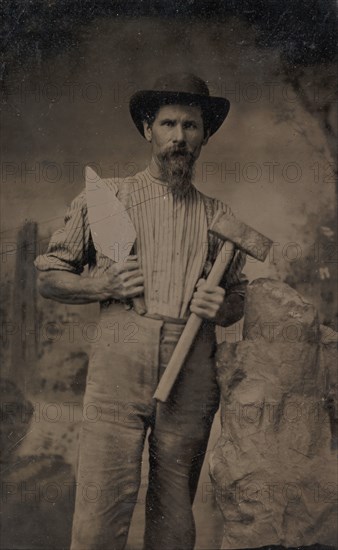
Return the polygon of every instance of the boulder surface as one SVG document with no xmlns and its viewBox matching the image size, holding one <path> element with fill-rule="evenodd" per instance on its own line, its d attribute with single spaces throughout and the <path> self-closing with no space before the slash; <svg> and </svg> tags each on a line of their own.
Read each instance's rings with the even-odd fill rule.
<svg viewBox="0 0 338 550">
<path fill-rule="evenodd" d="M 224 518 L 223 549 L 241 549 L 275 545 L 290 547 L 315 544 L 335 545 L 337 540 L 336 506 L 337 502 L 337 472 L 335 452 L 332 443 L 330 409 L 327 405 L 330 383 L 327 350 L 325 354 L 326 364 L 322 360 L 321 331 L 316 310 L 288 285 L 271 279 L 256 279 L 248 288 L 242 341 L 230 344 L 224 343 L 219 348 L 217 356 L 218 374 L 221 391 L 221 410 L 222 434 L 210 458 L 210 470 L 217 500 Z"/>
</svg>

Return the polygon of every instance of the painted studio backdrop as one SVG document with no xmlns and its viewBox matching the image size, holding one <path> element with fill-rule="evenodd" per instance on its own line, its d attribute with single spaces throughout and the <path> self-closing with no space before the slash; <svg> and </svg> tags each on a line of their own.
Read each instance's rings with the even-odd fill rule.
<svg viewBox="0 0 338 550">
<path fill-rule="evenodd" d="M 85 166 L 89 165 L 102 177 L 126 177 L 146 168 L 150 150 L 135 128 L 128 112 L 128 99 L 135 90 L 150 88 L 157 76 L 165 72 L 192 71 L 207 81 L 211 94 L 228 97 L 231 103 L 230 116 L 200 155 L 194 180 L 198 189 L 229 204 L 240 218 L 275 241 L 268 258 L 263 265 L 249 258 L 245 271 L 250 280 L 267 276 L 287 283 L 318 309 L 321 324 L 336 331 L 336 286 L 335 161 L 336 121 L 334 51 L 335 20 L 334 3 L 327 0 L 302 2 L 253 1 L 225 2 L 142 2 L 74 2 L 40 1 L 5 1 L 4 58 L 2 65 L 2 183 L 1 210 L 2 416 L 3 515 L 7 518 L 2 531 L 2 549 L 63 549 L 69 544 L 74 494 L 74 477 L 79 426 L 83 413 L 95 418 L 99 411 L 81 409 L 90 344 L 100 337 L 97 306 L 66 306 L 42 299 L 37 292 L 33 259 L 44 250 L 53 231 L 62 226 L 66 206 L 83 189 Z M 220 548 L 223 534 L 223 519 L 208 474 L 208 457 L 220 434 L 219 417 L 214 426 L 194 508 L 197 526 L 197 549 Z M 141 550 L 147 465 L 145 461 L 142 485 L 129 537 L 130 550 Z M 240 341 L 242 323 L 219 331 L 219 340 Z M 117 325 L 114 339 L 131 338 L 126 328 Z M 88 488 L 88 498 L 96 498 L 92 488 Z M 296 337 L 292 330 L 287 336 L 292 343 Z"/>
</svg>

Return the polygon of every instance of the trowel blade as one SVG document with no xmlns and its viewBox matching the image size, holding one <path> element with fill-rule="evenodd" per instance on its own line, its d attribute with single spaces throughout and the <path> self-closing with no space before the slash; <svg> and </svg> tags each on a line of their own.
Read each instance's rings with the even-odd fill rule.
<svg viewBox="0 0 338 550">
<path fill-rule="evenodd" d="M 88 216 L 91 232 L 95 247 L 98 251 L 118 263 L 122 263 L 129 255 L 136 238 L 136 232 L 133 224 L 124 206 L 116 195 L 118 191 L 118 186 L 108 187 L 104 180 L 99 177 L 92 168 L 87 166 L 86 169 L 86 192 L 88 212 Z"/>
</svg>

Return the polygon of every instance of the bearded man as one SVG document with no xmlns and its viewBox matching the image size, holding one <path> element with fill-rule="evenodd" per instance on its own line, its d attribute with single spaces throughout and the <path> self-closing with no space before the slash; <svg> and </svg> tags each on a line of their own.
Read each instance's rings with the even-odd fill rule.
<svg viewBox="0 0 338 550">
<path fill-rule="evenodd" d="M 131 116 L 141 135 L 151 144 L 152 156 L 148 167 L 131 178 L 101 181 L 107 193 L 123 197 L 137 236 L 137 249 L 122 263 L 115 263 L 103 253 L 94 238 L 95 228 L 90 226 L 89 202 L 93 202 L 88 189 L 74 200 L 66 216 L 64 228 L 54 234 L 46 254 L 37 258 L 40 291 L 44 297 L 70 304 L 100 302 L 101 338 L 93 346 L 88 373 L 84 404 L 94 403 L 101 413 L 95 424 L 84 417 L 80 436 L 76 500 L 71 550 L 120 550 L 125 548 L 132 514 L 139 488 L 143 447 L 147 435 L 149 446 L 149 480 L 147 492 L 144 546 L 145 550 L 192 550 L 196 541 L 192 506 L 214 416 L 220 402 L 213 357 L 216 346 L 215 325 L 231 325 L 242 317 L 246 279 L 241 273 L 245 260 L 244 254 L 237 250 L 220 286 L 204 289 L 205 278 L 223 242 L 208 235 L 208 228 L 217 209 L 230 210 L 226 205 L 201 193 L 192 185 L 194 166 L 202 148 L 223 123 L 229 111 L 228 99 L 210 96 L 206 83 L 195 75 L 180 73 L 160 77 L 151 90 L 137 92 L 130 100 Z M 202 317 L 203 323 L 167 403 L 156 403 L 153 395 L 191 311 Z M 125 329 L 131 328 L 134 337 L 115 338 L 116 323 Z M 97 498 L 88 498 L 89 486 L 98 494 Z M 89 271 L 88 277 L 81 273 L 87 264 Z"/>
</svg>

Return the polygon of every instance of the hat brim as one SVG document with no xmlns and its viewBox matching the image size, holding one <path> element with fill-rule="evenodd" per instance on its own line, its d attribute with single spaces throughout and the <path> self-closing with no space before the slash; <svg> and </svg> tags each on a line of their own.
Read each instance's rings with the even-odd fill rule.
<svg viewBox="0 0 338 550">
<path fill-rule="evenodd" d="M 164 105 L 181 104 L 194 106 L 198 105 L 202 108 L 204 120 L 206 121 L 210 131 L 210 135 L 214 134 L 220 127 L 229 113 L 230 103 L 228 99 L 220 97 L 215 97 L 182 92 L 144 90 L 135 93 L 131 98 L 129 106 L 131 116 L 140 133 L 144 138 L 144 131 L 143 122 L 148 118 L 155 114 L 160 107 Z"/>
</svg>

